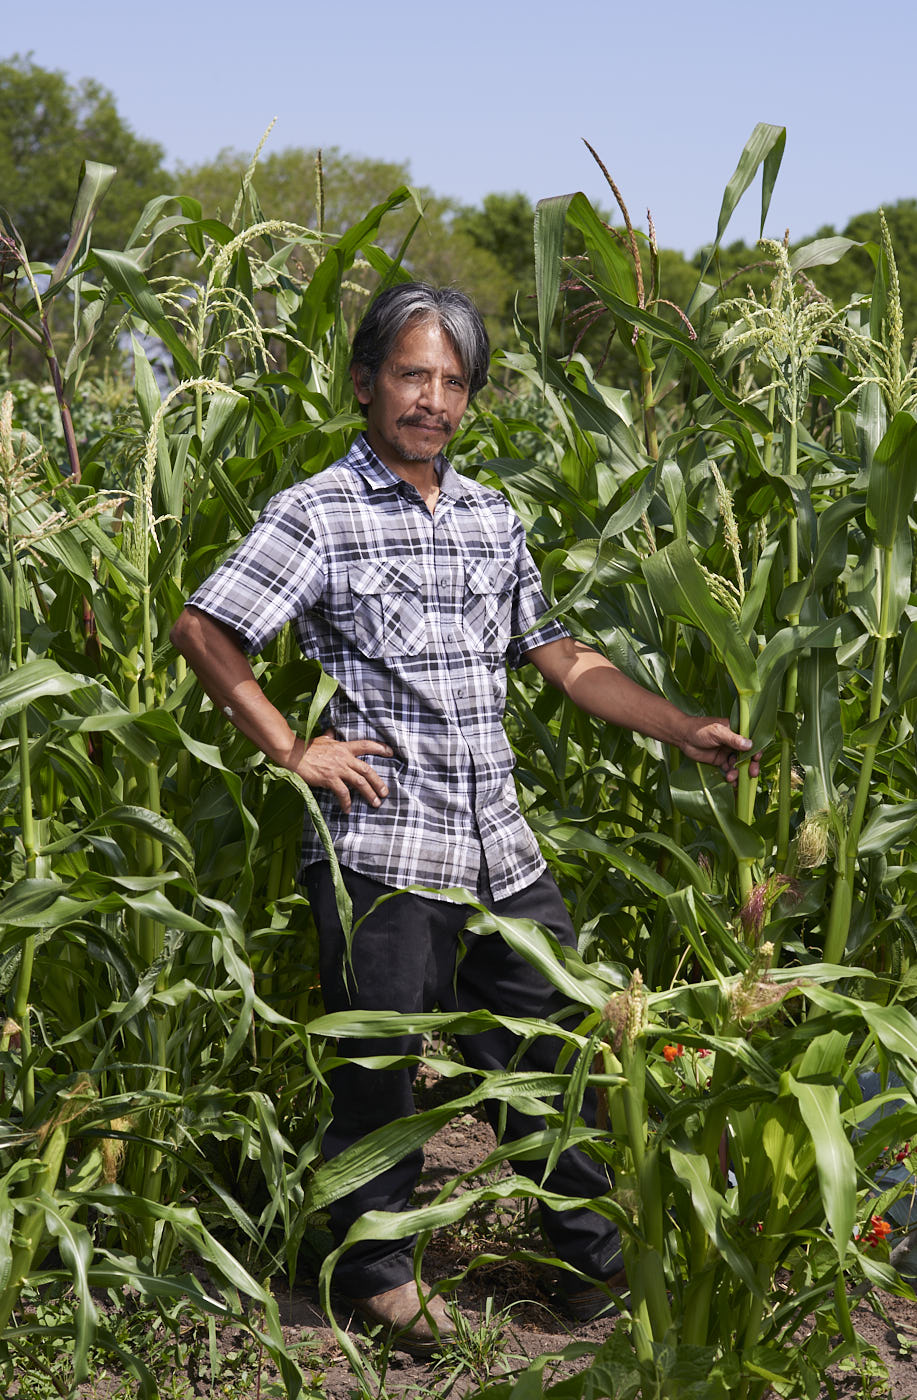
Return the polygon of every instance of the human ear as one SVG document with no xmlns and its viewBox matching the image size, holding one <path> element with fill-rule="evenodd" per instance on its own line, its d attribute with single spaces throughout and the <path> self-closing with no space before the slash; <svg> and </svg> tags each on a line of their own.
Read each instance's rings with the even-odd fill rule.
<svg viewBox="0 0 917 1400">
<path fill-rule="evenodd" d="M 366 370 L 364 365 L 351 365 L 350 374 L 355 395 L 359 403 L 365 407 L 371 402 L 372 392 L 366 382 Z"/>
</svg>

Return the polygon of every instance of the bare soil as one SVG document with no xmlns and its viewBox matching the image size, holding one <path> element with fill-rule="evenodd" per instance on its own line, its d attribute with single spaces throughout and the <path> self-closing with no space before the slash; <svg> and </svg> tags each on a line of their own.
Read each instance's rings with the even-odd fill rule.
<svg viewBox="0 0 917 1400">
<path fill-rule="evenodd" d="M 498 1213 L 489 1206 L 487 1215 L 470 1215 L 458 1229 L 440 1232 L 424 1253 L 424 1277 L 430 1281 L 459 1274 L 486 1253 L 506 1255 L 497 1263 L 488 1263 L 472 1269 L 458 1285 L 453 1296 L 464 1316 L 472 1321 L 483 1316 L 490 1300 L 491 1315 L 508 1314 L 503 1340 L 503 1364 L 495 1367 L 492 1379 L 525 1366 L 530 1359 L 561 1351 L 573 1342 L 602 1342 L 620 1319 L 612 1318 L 574 1327 L 561 1316 L 553 1274 L 525 1260 L 510 1257 L 514 1251 L 544 1249 L 533 1218 L 530 1222 L 521 1203 L 510 1203 Z M 429 1199 L 447 1182 L 485 1158 L 496 1144 L 490 1126 L 467 1113 L 449 1123 L 428 1141 L 418 1200 Z M 328 1400 L 349 1400 L 357 1394 L 354 1376 L 320 1308 L 316 1288 L 295 1289 L 281 1304 L 283 1323 L 294 1331 L 308 1327 L 317 1342 L 326 1366 L 323 1391 Z M 443 1393 L 449 1370 L 393 1352 L 387 1359 L 385 1387 L 390 1397 L 435 1397 Z M 587 1361 L 557 1363 L 545 1373 L 556 1379 L 568 1376 Z M 469 1395 L 476 1389 L 472 1376 L 465 1376 L 448 1391 L 454 1397 Z M 359 1323 L 350 1317 L 345 1302 L 334 1311 L 339 1323 L 359 1334 Z M 483 1179 L 471 1177 L 469 1186 L 479 1185 Z"/>
<path fill-rule="evenodd" d="M 465 1316 L 482 1315 L 490 1296 L 493 1310 L 509 1310 L 510 1320 L 505 1337 L 505 1363 L 510 1372 L 536 1357 L 559 1352 L 573 1341 L 600 1343 L 620 1322 L 616 1317 L 574 1327 L 561 1316 L 550 1275 L 523 1260 L 509 1259 L 472 1270 L 457 1288 L 454 1296 Z M 865 1343 L 876 1352 L 888 1374 L 887 1390 L 881 1370 L 866 1358 L 861 1368 L 835 1372 L 820 1392 L 820 1400 L 853 1400 L 860 1397 L 888 1396 L 893 1400 L 917 1400 L 917 1304 L 883 1293 L 863 1302 L 854 1313 L 854 1326 Z M 541 1247 L 536 1229 L 512 1206 L 513 1219 L 471 1218 L 461 1230 L 436 1236 L 424 1255 L 424 1276 L 430 1281 L 459 1273 L 483 1253 L 510 1252 L 509 1239 L 520 1249 Z M 426 1198 L 459 1173 L 471 1170 L 496 1144 L 488 1124 L 465 1114 L 444 1127 L 427 1144 L 420 1196 Z M 319 1306 L 316 1289 L 296 1289 L 281 1306 L 291 1339 L 303 1328 L 315 1337 L 325 1373 L 322 1392 L 330 1400 L 355 1400 L 359 1393 L 353 1374 Z M 393 1352 L 384 1379 L 389 1397 L 439 1397 L 446 1371 Z M 588 1364 L 588 1359 L 563 1363 L 545 1373 L 559 1379 Z M 474 1394 L 475 1385 L 470 1377 L 456 1384 L 449 1394 L 456 1397 Z M 335 1312 L 344 1327 L 350 1322 L 345 1305 Z"/>
<path fill-rule="evenodd" d="M 541 1244 L 535 1223 L 523 1203 L 512 1202 L 468 1216 L 461 1225 L 437 1233 L 424 1255 L 424 1276 L 429 1282 L 465 1273 L 453 1295 L 464 1316 L 472 1322 L 489 1312 L 503 1325 L 502 1356 L 490 1356 L 490 1380 L 507 1377 L 536 1357 L 553 1356 L 574 1342 L 601 1343 L 621 1321 L 613 1317 L 574 1327 L 564 1320 L 556 1296 L 556 1280 L 548 1271 L 513 1255 L 514 1251 L 540 1252 Z M 374 1382 L 363 1390 L 320 1305 L 317 1286 L 305 1278 L 289 1291 L 278 1293 L 285 1338 L 312 1382 L 311 1400 L 363 1400 L 368 1396 L 394 1400 L 442 1400 L 473 1395 L 478 1386 L 469 1371 L 454 1377 L 445 1365 L 418 1361 L 365 1338 L 343 1302 L 336 1303 L 336 1321 L 354 1337 Z M 917 1304 L 882 1293 L 863 1301 L 853 1317 L 857 1332 L 879 1358 L 878 1366 L 867 1350 L 860 1368 L 833 1372 L 819 1391 L 819 1400 L 859 1400 L 866 1397 L 917 1400 Z M 457 1175 L 474 1169 L 495 1145 L 489 1125 L 468 1114 L 455 1118 L 428 1142 L 419 1199 L 427 1199 Z M 264 1400 L 282 1393 L 272 1366 L 262 1357 L 253 1369 L 231 1364 L 232 1379 L 212 1387 L 206 1363 L 200 1373 L 171 1373 L 162 1394 L 207 1396 L 214 1400 Z M 97 1375 L 77 1392 L 81 1400 L 120 1400 L 135 1384 L 116 1374 Z M 251 1346 L 243 1334 L 225 1327 L 216 1342 L 224 1359 Z M 562 1378 L 589 1364 L 589 1357 L 547 1364 L 544 1383 Z M 25 1376 L 14 1380 L 10 1396 L 33 1395 Z M 420 1093 L 434 1097 L 448 1089 L 429 1082 Z M 498 1261 L 474 1266 L 485 1254 L 501 1256 Z"/>
</svg>

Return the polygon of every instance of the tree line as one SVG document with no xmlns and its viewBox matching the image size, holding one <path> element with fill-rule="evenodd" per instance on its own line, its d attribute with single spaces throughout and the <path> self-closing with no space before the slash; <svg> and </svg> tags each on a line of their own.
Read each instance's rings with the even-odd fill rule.
<svg viewBox="0 0 917 1400">
<path fill-rule="evenodd" d="M 0 213 L 19 235 L 33 263 L 54 263 L 63 249 L 81 163 L 86 158 L 117 166 L 118 174 L 101 207 L 93 232 L 94 246 L 122 248 L 147 201 L 164 193 L 189 194 L 201 202 L 204 217 L 230 217 L 251 157 L 228 147 L 206 162 L 167 168 L 160 144 L 136 135 L 119 113 L 114 95 L 90 77 L 72 84 L 63 73 L 40 67 L 29 54 L 0 61 Z M 389 221 L 388 246 L 418 278 L 462 286 L 481 305 L 496 344 L 510 341 L 517 310 L 525 320 L 534 303 L 535 281 L 532 247 L 533 204 L 523 192 L 491 192 L 477 205 L 464 204 L 420 187 L 423 217 L 410 205 Z M 264 155 L 257 164 L 257 197 L 272 216 L 333 233 L 345 230 L 400 184 L 412 185 L 410 166 L 329 149 L 290 147 Z M 739 240 L 720 250 L 705 276 L 737 294 L 765 294 L 774 272 L 758 248 Z M 904 308 L 917 307 L 917 198 L 904 198 L 885 207 L 897 259 Z M 658 251 L 660 315 L 671 318 L 688 305 L 707 254 L 702 248 L 691 258 L 664 247 Z M 626 349 L 600 343 L 609 336 L 608 317 L 589 324 L 589 315 L 571 315 L 564 333 L 566 351 L 580 343 L 596 361 L 606 354 L 606 376 L 626 384 L 633 370 Z M 838 263 L 818 270 L 818 289 L 839 305 L 870 291 L 874 268 L 867 249 L 853 247 Z M 793 245 L 840 233 L 862 244 L 879 242 L 879 214 L 876 209 L 855 215 L 842 231 L 826 226 L 793 241 Z M 8 340 L 2 378 L 44 378 L 44 365 Z M 568 301 L 573 313 L 588 300 L 571 291 Z M 610 224 L 621 221 L 619 209 L 606 210 Z M 905 326 L 909 340 L 917 334 L 917 322 Z"/>
</svg>

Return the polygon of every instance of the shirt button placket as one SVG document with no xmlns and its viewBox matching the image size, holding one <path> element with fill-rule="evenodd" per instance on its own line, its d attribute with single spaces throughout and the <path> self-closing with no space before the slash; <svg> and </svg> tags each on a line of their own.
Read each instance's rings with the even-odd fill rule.
<svg viewBox="0 0 917 1400">
<path fill-rule="evenodd" d="M 440 630 L 444 641 L 454 643 L 460 641 L 460 635 L 457 625 L 455 594 L 456 590 L 454 575 L 448 566 L 449 554 L 446 540 L 447 534 L 442 525 L 434 521 L 432 533 L 433 569 L 437 590 Z M 452 693 L 457 695 L 458 691 Z"/>
</svg>

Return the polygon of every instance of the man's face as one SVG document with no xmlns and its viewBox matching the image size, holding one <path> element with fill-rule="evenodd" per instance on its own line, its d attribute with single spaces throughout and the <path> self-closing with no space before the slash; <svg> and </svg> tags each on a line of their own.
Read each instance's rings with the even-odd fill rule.
<svg viewBox="0 0 917 1400">
<path fill-rule="evenodd" d="M 397 474 L 412 474 L 417 465 L 434 461 L 456 430 L 468 404 L 468 381 L 452 343 L 435 320 L 412 321 L 402 330 L 370 389 L 361 383 L 355 367 L 352 372 L 355 394 L 367 413 L 367 439 L 379 459 Z"/>
</svg>

